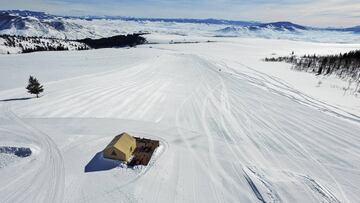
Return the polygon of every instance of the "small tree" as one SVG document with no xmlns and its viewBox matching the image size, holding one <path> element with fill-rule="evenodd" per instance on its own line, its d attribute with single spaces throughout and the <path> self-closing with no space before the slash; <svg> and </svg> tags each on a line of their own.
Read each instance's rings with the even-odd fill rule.
<svg viewBox="0 0 360 203">
<path fill-rule="evenodd" d="M 28 86 L 25 88 L 29 91 L 27 92 L 31 94 L 36 94 L 37 99 L 38 98 L 40 93 L 42 93 L 44 91 L 43 87 L 38 81 L 35 77 L 31 76 L 29 78 Z"/>
</svg>

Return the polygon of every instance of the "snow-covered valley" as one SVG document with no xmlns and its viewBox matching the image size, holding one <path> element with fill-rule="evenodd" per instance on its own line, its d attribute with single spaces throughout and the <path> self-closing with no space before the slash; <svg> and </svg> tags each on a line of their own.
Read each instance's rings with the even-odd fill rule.
<svg viewBox="0 0 360 203">
<path fill-rule="evenodd" d="M 157 34 L 147 37 L 152 42 L 184 41 L 217 41 L 213 43 L 181 44 L 158 44 L 144 45 L 129 49 L 107 49 L 66 52 L 42 52 L 18 55 L 0 55 L 0 146 L 18 146 L 32 148 L 33 154 L 25 159 L 17 159 L 0 169 L 0 178 L 4 184 L 0 186 L 1 202 L 228 202 L 357 202 L 360 197 L 360 102 L 358 96 L 344 93 L 343 89 L 330 85 L 347 86 L 336 78 L 320 78 L 312 74 L 292 71 L 289 64 L 262 62 L 263 58 L 275 54 L 281 56 L 293 51 L 298 54 L 311 53 L 325 54 L 343 52 L 360 48 L 359 44 L 326 44 L 280 40 L 235 38 L 192 37 Z M 86 172 L 85 168 L 115 135 L 124 131 L 136 135 L 160 140 L 161 147 L 149 166 L 135 170 L 118 167 L 96 172 Z M 29 97 L 24 88 L 30 74 L 35 76 L 44 84 L 45 92 L 39 99 Z M 318 86 L 318 80 L 324 81 Z"/>
</svg>

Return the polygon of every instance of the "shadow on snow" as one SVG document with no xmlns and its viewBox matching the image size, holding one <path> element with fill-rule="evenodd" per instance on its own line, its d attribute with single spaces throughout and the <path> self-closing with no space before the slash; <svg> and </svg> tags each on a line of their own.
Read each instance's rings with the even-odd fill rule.
<svg viewBox="0 0 360 203">
<path fill-rule="evenodd" d="M 114 168 L 118 167 L 123 163 L 120 161 L 103 158 L 103 152 L 101 151 L 96 154 L 85 167 L 84 170 L 85 173 L 92 172 L 103 171 L 110 170 Z"/>
<path fill-rule="evenodd" d="M 0 100 L 0 102 L 6 102 L 15 101 L 28 100 L 34 98 L 32 97 L 25 97 L 21 98 L 14 98 L 8 99 Z"/>
</svg>

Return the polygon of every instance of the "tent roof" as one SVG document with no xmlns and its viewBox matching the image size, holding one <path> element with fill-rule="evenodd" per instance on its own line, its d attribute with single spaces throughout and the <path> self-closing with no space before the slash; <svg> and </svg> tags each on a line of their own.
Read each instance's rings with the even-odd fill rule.
<svg viewBox="0 0 360 203">
<path fill-rule="evenodd" d="M 129 147 L 134 139 L 134 138 L 127 133 L 126 134 L 125 132 L 121 134 L 116 136 L 105 149 L 108 149 L 113 147 L 121 151 L 126 152 L 129 150 Z"/>
</svg>

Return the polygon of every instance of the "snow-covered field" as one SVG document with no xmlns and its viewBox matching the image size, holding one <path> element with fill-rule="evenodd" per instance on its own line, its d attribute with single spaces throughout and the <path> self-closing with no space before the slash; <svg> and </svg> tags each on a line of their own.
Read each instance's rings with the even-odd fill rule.
<svg viewBox="0 0 360 203">
<path fill-rule="evenodd" d="M 42 52 L 20 55 L 0 55 L 0 146 L 18 146 L 32 148 L 33 154 L 25 159 L 17 160 L 0 169 L 1 184 L 0 189 L 1 202 L 228 202 L 357 202 L 360 198 L 360 101 L 355 94 L 344 93 L 341 80 L 334 78 L 318 78 L 311 74 L 291 71 L 288 64 L 261 62 L 262 58 L 273 55 L 286 55 L 293 51 L 297 54 L 310 53 L 336 53 L 360 48 L 355 44 L 321 44 L 281 40 L 199 37 L 194 39 L 184 36 L 150 35 L 148 40 L 155 41 L 185 40 L 216 41 L 212 43 L 182 44 L 159 44 L 145 45 L 130 49 L 108 49 L 71 52 Z M 112 166 L 98 158 L 99 153 L 114 136 L 123 131 L 138 136 L 161 140 L 161 146 L 148 167 L 139 168 L 135 170 Z M 45 93 L 40 99 L 30 99 L 24 89 L 29 74 L 35 75 L 45 85 Z M 101 170 L 91 172 L 85 169 L 90 164 L 97 164 Z"/>
</svg>

